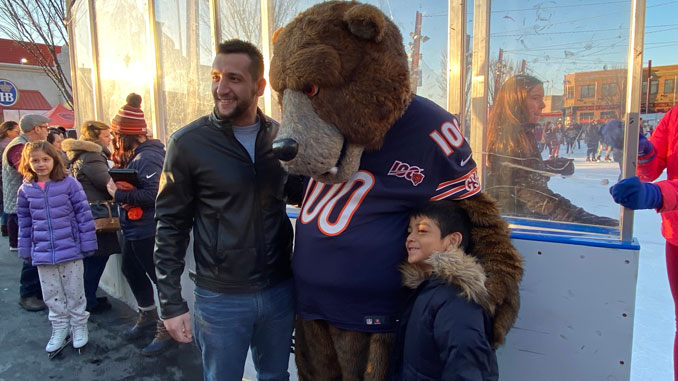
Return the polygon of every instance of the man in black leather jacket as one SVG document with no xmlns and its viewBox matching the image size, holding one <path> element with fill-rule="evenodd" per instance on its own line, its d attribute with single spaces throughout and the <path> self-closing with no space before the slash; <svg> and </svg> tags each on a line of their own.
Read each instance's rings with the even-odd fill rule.
<svg viewBox="0 0 678 381">
<path fill-rule="evenodd" d="M 155 260 L 162 317 L 171 336 L 180 342 L 191 342 L 192 328 L 187 304 L 181 295 L 180 278 L 184 270 L 184 262 L 190 232 L 193 228 L 196 281 L 194 314 L 196 342 L 202 353 L 205 380 L 241 379 L 248 350 L 251 344 L 254 362 L 260 379 L 289 379 L 287 372 L 294 318 L 294 296 L 290 265 L 293 237 L 292 226 L 286 214 L 287 194 L 294 193 L 300 200 L 302 183 L 297 179 L 293 188 L 287 174 L 272 153 L 271 144 L 279 126 L 257 109 L 257 98 L 263 94 L 266 82 L 263 76 L 263 58 L 254 45 L 238 40 L 229 40 L 220 45 L 212 67 L 212 90 L 216 107 L 211 115 L 202 117 L 173 134 L 169 141 L 156 204 L 157 227 Z"/>
</svg>

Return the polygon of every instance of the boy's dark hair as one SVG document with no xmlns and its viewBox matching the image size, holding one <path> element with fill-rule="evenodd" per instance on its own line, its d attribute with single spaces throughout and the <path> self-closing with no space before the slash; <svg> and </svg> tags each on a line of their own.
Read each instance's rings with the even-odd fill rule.
<svg viewBox="0 0 678 381">
<path fill-rule="evenodd" d="M 441 239 L 452 233 L 459 232 L 462 236 L 462 240 L 460 246 L 465 252 L 469 251 L 471 246 L 470 242 L 471 226 L 470 218 L 465 210 L 459 206 L 458 202 L 450 200 L 440 200 L 442 201 L 429 202 L 422 205 L 411 213 L 411 217 L 425 217 L 430 219 L 436 223 L 441 232 Z"/>
<path fill-rule="evenodd" d="M 264 64 L 263 55 L 256 46 L 249 42 L 237 39 L 231 39 L 219 44 L 217 50 L 217 54 L 224 54 L 243 53 L 249 56 L 250 60 L 249 71 L 252 77 L 253 81 L 256 81 L 263 77 L 264 71 Z"/>
</svg>

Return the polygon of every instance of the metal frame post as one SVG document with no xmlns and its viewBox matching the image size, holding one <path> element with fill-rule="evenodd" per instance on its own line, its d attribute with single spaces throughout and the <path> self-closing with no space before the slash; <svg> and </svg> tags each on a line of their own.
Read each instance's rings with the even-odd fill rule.
<svg viewBox="0 0 678 381">
<path fill-rule="evenodd" d="M 465 125 L 466 123 L 464 115 L 465 97 L 466 73 L 466 0 L 449 0 L 448 7 L 448 33 L 447 88 L 447 107 L 449 112 L 458 116 L 460 124 L 461 132 L 465 131 Z"/>
<path fill-rule="evenodd" d="M 484 183 L 484 167 L 486 152 L 487 141 L 485 132 L 488 116 L 488 102 L 489 48 L 490 11 L 491 5 L 491 0 L 474 0 L 473 31 L 472 81 L 471 104 L 471 146 L 477 166 L 478 176 L 482 186 Z"/>
<path fill-rule="evenodd" d="M 624 141 L 624 151 L 622 167 L 622 179 L 635 175 L 636 171 L 640 112 L 640 105 L 642 82 L 644 34 L 646 6 L 646 0 L 631 0 L 631 6 L 629 40 L 627 76 L 626 113 L 626 125 Z M 621 236 L 621 241 L 632 241 L 634 212 L 627 208 L 621 208 L 620 222 Z M 648 90 L 651 85 L 648 81 Z"/>
</svg>

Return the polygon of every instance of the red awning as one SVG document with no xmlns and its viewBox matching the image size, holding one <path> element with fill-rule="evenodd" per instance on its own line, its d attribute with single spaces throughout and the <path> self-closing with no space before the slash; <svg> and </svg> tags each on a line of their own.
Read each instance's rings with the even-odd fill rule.
<svg viewBox="0 0 678 381">
<path fill-rule="evenodd" d="M 61 104 L 59 104 L 53 108 L 44 115 L 51 119 L 50 126 L 61 126 L 65 128 L 72 128 L 74 124 L 74 113 Z"/>
<path fill-rule="evenodd" d="M 49 103 L 39 91 L 35 90 L 18 90 L 19 95 L 18 100 L 13 106 L 8 107 L 0 106 L 0 113 L 4 110 L 48 110 L 52 108 L 52 107 Z"/>
</svg>

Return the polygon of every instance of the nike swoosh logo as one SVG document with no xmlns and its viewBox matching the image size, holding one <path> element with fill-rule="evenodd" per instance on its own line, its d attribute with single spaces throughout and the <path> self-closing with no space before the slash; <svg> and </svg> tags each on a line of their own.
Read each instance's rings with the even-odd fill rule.
<svg viewBox="0 0 678 381">
<path fill-rule="evenodd" d="M 460 162 L 460 166 L 462 166 L 462 167 L 466 165 L 468 161 L 472 158 L 472 154 L 471 153 L 468 157 Z"/>
<path fill-rule="evenodd" d="M 158 173 L 156 172 L 153 173 L 149 175 L 146 175 L 146 178 L 149 179 Z"/>
</svg>

